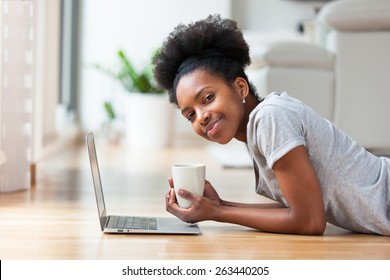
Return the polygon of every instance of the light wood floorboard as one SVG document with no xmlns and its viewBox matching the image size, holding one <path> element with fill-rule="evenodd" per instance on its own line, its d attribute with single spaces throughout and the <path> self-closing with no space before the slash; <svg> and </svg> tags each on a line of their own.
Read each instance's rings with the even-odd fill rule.
<svg viewBox="0 0 390 280">
<path fill-rule="evenodd" d="M 0 259 L 179 259 L 321 259 L 390 259 L 390 237 L 357 234 L 329 225 L 323 236 L 306 236 L 265 233 L 234 225 L 211 222 L 200 222 L 202 236 L 154 235 L 109 235 L 100 232 L 89 164 L 85 145 L 64 150 L 38 164 L 37 185 L 27 191 L 0 194 Z M 204 148 L 172 148 L 155 151 L 138 150 L 130 151 L 120 146 L 110 146 L 98 138 L 97 144 L 101 175 L 106 196 L 107 214 L 121 214 L 171 216 L 165 210 L 164 196 L 168 189 L 167 178 L 170 174 L 170 165 L 174 163 L 207 163 L 207 176 L 224 199 L 246 202 L 263 202 L 267 200 L 255 194 L 253 172 L 249 169 L 222 169 Z"/>
</svg>

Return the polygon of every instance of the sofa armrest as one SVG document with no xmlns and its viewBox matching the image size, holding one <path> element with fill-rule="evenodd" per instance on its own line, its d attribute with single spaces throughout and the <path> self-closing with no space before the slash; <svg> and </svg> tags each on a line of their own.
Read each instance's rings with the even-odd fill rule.
<svg viewBox="0 0 390 280">
<path fill-rule="evenodd" d="M 390 0 L 341 0 L 328 3 L 322 7 L 317 17 L 318 22 L 330 28 L 343 32 L 356 32 L 379 31 L 390 30 Z"/>
</svg>

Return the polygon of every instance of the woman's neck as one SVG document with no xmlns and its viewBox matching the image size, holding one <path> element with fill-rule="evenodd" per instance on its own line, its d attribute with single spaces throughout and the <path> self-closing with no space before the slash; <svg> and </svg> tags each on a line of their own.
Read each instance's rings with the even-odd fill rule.
<svg viewBox="0 0 390 280">
<path fill-rule="evenodd" d="M 247 143 L 247 126 L 251 112 L 253 111 L 262 100 L 261 101 L 256 98 L 256 97 L 252 95 L 248 95 L 246 99 L 245 100 L 245 111 L 243 119 L 241 123 L 241 127 L 239 128 L 239 132 L 235 137 L 237 140 L 242 142 Z"/>
</svg>

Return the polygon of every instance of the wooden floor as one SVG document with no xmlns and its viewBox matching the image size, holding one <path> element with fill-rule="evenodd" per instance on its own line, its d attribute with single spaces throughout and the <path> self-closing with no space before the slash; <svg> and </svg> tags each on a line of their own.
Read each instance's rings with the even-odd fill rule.
<svg viewBox="0 0 390 280">
<path fill-rule="evenodd" d="M 203 234 L 199 236 L 150 235 L 110 235 L 101 233 L 99 225 L 87 153 L 83 144 L 78 147 L 70 148 L 45 160 L 38 165 L 38 174 L 37 185 L 30 190 L 14 193 L 0 193 L 0 259 L 157 259 L 199 259 L 277 259 L 390 259 L 390 237 L 356 234 L 328 225 L 324 236 L 303 236 L 263 233 L 235 225 L 206 222 L 199 223 Z M 251 169 L 224 169 L 219 166 L 204 148 L 179 148 L 154 151 L 130 151 L 123 148 L 110 146 L 98 138 L 97 146 L 103 184 L 106 196 L 106 203 L 109 214 L 124 214 L 170 216 L 165 210 L 164 197 L 168 187 L 167 178 L 170 174 L 170 165 L 174 163 L 207 163 L 207 176 L 224 199 L 247 202 L 266 201 L 254 193 L 254 179 Z"/>
</svg>

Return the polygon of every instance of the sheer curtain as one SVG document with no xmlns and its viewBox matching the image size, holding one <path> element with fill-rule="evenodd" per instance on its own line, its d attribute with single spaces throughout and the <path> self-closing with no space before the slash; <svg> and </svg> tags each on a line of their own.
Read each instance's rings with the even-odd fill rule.
<svg viewBox="0 0 390 280">
<path fill-rule="evenodd" d="M 33 98 L 34 94 L 33 90 L 34 40 L 34 1 L 5 1 L 1 1 L 0 34 L 1 38 L 0 42 L 1 46 L 0 89 L 0 186 L 0 192 L 5 192 L 21 190 L 29 188 L 31 183 L 30 172 L 30 164 L 32 153 L 33 121 Z"/>
</svg>

